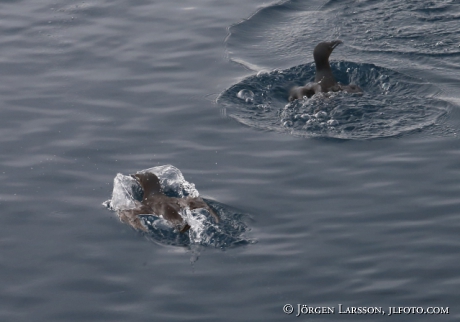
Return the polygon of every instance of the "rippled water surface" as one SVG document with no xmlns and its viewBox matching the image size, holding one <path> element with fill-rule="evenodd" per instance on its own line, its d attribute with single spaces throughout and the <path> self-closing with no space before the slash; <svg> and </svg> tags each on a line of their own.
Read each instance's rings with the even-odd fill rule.
<svg viewBox="0 0 460 322">
<path fill-rule="evenodd" d="M 460 142 L 457 135 L 460 124 L 460 3 L 454 0 L 372 1 L 290 1 L 272 4 L 260 0 L 242 1 L 54 1 L 5 1 L 0 4 L 0 75 L 0 145 L 1 153 L 0 226 L 1 261 L 0 321 L 276 321 L 295 319 L 335 321 L 459 321 L 460 252 Z M 145 235 L 120 222 L 116 214 L 101 205 L 111 197 L 116 173 L 128 174 L 166 164 L 174 165 L 220 216 L 233 218 L 232 236 L 248 235 L 246 242 L 229 247 L 183 238 L 178 244 L 154 230 Z M 333 72 L 342 83 L 356 83 L 364 89 L 363 96 L 341 93 L 287 103 L 288 89 L 314 79 L 312 51 L 317 42 L 335 39 L 345 42 L 331 56 Z M 358 316 L 338 313 L 339 303 L 346 307 L 381 307 L 387 314 L 390 307 L 449 307 L 449 314 L 407 314 Z M 334 307 L 334 315 L 303 315 L 297 318 L 297 305 Z M 282 312 L 285 303 L 295 306 L 291 316 Z"/>
</svg>

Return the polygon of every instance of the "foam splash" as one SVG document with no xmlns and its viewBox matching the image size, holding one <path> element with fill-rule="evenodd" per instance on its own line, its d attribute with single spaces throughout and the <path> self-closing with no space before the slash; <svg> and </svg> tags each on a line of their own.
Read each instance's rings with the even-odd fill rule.
<svg viewBox="0 0 460 322">
<path fill-rule="evenodd" d="M 431 84 L 372 64 L 359 64 L 348 62 L 332 62 L 331 67 L 336 78 L 341 84 L 355 84 L 361 87 L 365 93 L 354 94 L 342 92 L 318 93 L 309 98 L 299 99 L 287 104 L 288 92 L 292 87 L 306 84 L 314 79 L 315 67 L 313 63 L 298 66 L 285 70 L 275 70 L 269 73 L 261 73 L 247 78 L 223 92 L 217 99 L 218 103 L 227 109 L 227 115 L 246 125 L 266 130 L 272 130 L 302 137 L 319 137 L 345 139 L 372 139 L 397 136 L 439 126 L 450 112 L 450 105 L 436 97 L 440 90 Z M 239 94 L 244 91 L 253 93 L 251 101 L 243 100 Z"/>
<path fill-rule="evenodd" d="M 193 209 L 185 208 L 181 209 L 180 214 L 191 227 L 186 233 L 180 233 L 171 226 L 169 222 L 153 214 L 141 215 L 142 221 L 148 229 L 147 238 L 162 245 L 185 246 L 190 247 L 194 245 L 206 246 L 224 249 L 240 245 L 250 244 L 255 242 L 244 235 L 251 230 L 247 225 L 251 220 L 250 216 L 212 200 L 204 199 L 207 204 L 219 215 L 220 223 L 215 223 L 208 211 L 204 209 Z M 179 198 L 192 197 L 199 197 L 199 193 L 194 184 L 186 181 L 180 170 L 171 165 L 164 165 L 140 171 L 137 173 L 153 173 L 159 178 L 162 190 L 167 196 Z M 114 179 L 112 198 L 102 204 L 113 211 L 132 209 L 139 206 L 143 195 L 142 187 L 134 178 L 118 173 Z"/>
</svg>

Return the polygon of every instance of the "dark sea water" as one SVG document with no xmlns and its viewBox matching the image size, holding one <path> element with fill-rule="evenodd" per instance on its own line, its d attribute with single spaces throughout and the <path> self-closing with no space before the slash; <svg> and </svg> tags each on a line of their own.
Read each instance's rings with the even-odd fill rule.
<svg viewBox="0 0 460 322">
<path fill-rule="evenodd" d="M 196 0 L 184 1 L 81 1 L 1 1 L 0 5 L 0 151 L 0 212 L 0 321 L 458 321 L 460 317 L 460 139 L 460 3 L 456 0 L 416 0 L 294 1 L 271 3 L 260 0 L 216 1 Z M 211 204 L 249 216 L 247 238 L 253 242 L 224 249 L 210 245 L 168 245 L 138 233 L 101 204 L 111 197 L 115 176 L 167 164 L 175 165 Z M 311 79 L 312 48 L 322 40 L 343 39 L 344 43 L 332 53 L 334 71 L 343 82 L 354 81 L 366 90 L 362 97 L 341 94 L 330 99 L 332 107 L 323 101 L 287 106 L 287 91 L 290 84 Z M 449 308 L 449 314 L 426 314 L 362 315 L 338 313 L 340 303 L 345 307 L 381 307 L 388 314 L 389 307 Z M 306 128 L 295 115 L 309 112 L 310 104 L 318 104 L 327 110 L 327 118 L 341 118 L 335 129 L 321 124 Z M 296 318 L 298 305 L 334 307 L 334 315 L 304 314 Z M 238 91 L 250 86 L 258 102 L 247 102 L 237 97 Z M 284 304 L 292 304 L 295 310 L 290 316 L 282 312 Z"/>
</svg>

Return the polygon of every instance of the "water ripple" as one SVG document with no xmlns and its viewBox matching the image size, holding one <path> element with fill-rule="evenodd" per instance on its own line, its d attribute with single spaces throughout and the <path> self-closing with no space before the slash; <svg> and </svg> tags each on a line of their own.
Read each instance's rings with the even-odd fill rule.
<svg viewBox="0 0 460 322">
<path fill-rule="evenodd" d="M 313 80 L 315 72 L 314 64 L 301 65 L 285 70 L 278 70 L 268 73 L 260 73 L 249 77 L 229 88 L 218 98 L 218 102 L 229 110 L 228 115 L 243 124 L 260 129 L 287 133 L 301 137 L 320 137 L 346 139 L 371 139 L 396 136 L 403 134 L 430 128 L 431 133 L 444 130 L 440 125 L 449 113 L 449 104 L 435 97 L 439 89 L 428 83 L 384 68 L 369 64 L 359 64 L 348 62 L 335 62 L 331 64 L 337 80 L 345 84 L 354 83 L 362 87 L 366 94 L 362 95 L 343 93 L 320 93 L 309 99 L 300 99 L 287 104 L 287 92 L 295 85 L 302 85 Z"/>
</svg>

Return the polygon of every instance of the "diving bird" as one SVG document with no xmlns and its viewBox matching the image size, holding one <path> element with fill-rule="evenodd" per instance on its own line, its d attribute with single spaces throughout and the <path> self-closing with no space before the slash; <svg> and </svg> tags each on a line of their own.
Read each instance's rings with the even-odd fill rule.
<svg viewBox="0 0 460 322">
<path fill-rule="evenodd" d="M 219 218 L 212 208 L 200 197 L 193 198 L 191 197 L 182 198 L 170 197 L 164 194 L 161 187 L 159 178 L 153 173 L 145 172 L 147 173 L 138 173 L 131 176 L 138 181 L 142 188 L 143 192 L 142 202 L 137 201 L 137 207 L 133 209 L 125 209 L 118 212 L 121 221 L 130 225 L 136 229 L 144 231 L 148 230 L 143 224 L 140 215 L 154 215 L 166 220 L 176 229 L 182 233 L 190 229 L 190 226 L 179 213 L 181 209 L 188 207 L 191 210 L 199 208 L 204 208 L 209 212 L 216 222 L 219 222 Z"/>
<path fill-rule="evenodd" d="M 295 87 L 290 90 L 289 101 L 302 98 L 305 96 L 309 98 L 315 94 L 322 92 L 333 92 L 342 91 L 350 93 L 361 93 L 362 89 L 356 85 L 344 85 L 337 83 L 332 72 L 329 61 L 329 58 L 332 52 L 338 45 L 342 44 L 342 40 L 335 40 L 330 42 L 322 42 L 317 45 L 314 50 L 313 53 L 316 69 L 315 81 L 311 83 L 307 83 L 305 86 Z"/>
</svg>

